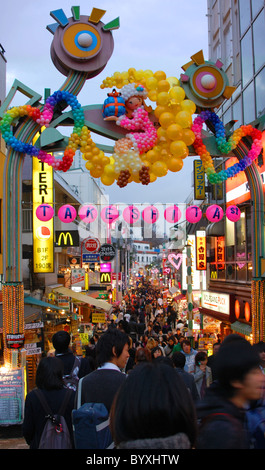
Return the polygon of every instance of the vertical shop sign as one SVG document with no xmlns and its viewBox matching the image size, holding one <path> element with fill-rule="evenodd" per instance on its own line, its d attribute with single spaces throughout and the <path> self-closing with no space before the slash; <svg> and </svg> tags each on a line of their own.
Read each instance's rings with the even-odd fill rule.
<svg viewBox="0 0 265 470">
<path fill-rule="evenodd" d="M 204 231 L 197 231 L 196 234 L 196 267 L 198 271 L 206 270 L 207 266 L 206 251 L 206 232 Z"/>
<path fill-rule="evenodd" d="M 225 244 L 224 237 L 222 236 L 220 237 L 216 237 L 215 240 L 215 256 L 216 268 L 217 266 L 219 270 L 223 270 L 225 267 L 225 263 L 224 265 L 225 259 Z"/>
<path fill-rule="evenodd" d="M 53 206 L 53 168 L 49 165 L 40 161 L 37 157 L 32 157 L 32 173 L 33 195 L 33 269 L 35 273 L 49 273 L 54 272 L 54 226 L 53 217 L 48 221 L 42 221 L 37 218 L 36 213 L 36 208 L 42 204 L 48 204 Z"/>
<path fill-rule="evenodd" d="M 197 200 L 204 200 L 205 198 L 205 173 L 203 165 L 201 160 L 194 160 L 194 199 Z"/>
</svg>

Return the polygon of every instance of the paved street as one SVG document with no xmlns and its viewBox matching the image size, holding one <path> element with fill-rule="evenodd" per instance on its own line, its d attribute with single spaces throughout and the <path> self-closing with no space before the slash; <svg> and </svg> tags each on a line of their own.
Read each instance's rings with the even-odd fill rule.
<svg viewBox="0 0 265 470">
<path fill-rule="evenodd" d="M 29 447 L 22 436 L 21 426 L 9 426 L 5 427 L 3 426 L 1 427 L 0 428 L 0 449 L 28 449 Z"/>
</svg>

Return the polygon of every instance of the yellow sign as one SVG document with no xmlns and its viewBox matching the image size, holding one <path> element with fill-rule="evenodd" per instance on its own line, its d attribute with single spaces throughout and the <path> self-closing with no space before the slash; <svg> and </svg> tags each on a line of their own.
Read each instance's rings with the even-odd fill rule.
<svg viewBox="0 0 265 470">
<path fill-rule="evenodd" d="M 73 245 L 73 240 L 72 235 L 68 232 L 61 232 L 59 237 L 58 240 L 58 246 L 61 246 L 62 239 L 63 237 L 63 244 L 66 245 L 67 245 L 67 240 L 69 236 L 69 241 L 70 245 Z"/>
<path fill-rule="evenodd" d="M 205 198 L 205 173 L 203 165 L 201 160 L 194 160 L 194 199 L 197 200 L 204 200 Z"/>
<path fill-rule="evenodd" d="M 106 318 L 105 317 L 105 313 L 101 313 L 95 312 L 97 313 L 92 313 L 92 323 L 105 323 Z"/>
<path fill-rule="evenodd" d="M 47 164 L 40 161 L 37 157 L 32 157 L 32 174 L 33 196 L 33 269 L 35 273 L 48 273 L 54 272 L 54 225 L 53 218 L 50 220 L 45 222 L 38 219 L 36 215 L 36 210 L 38 206 L 45 203 L 53 206 L 53 168 Z"/>
</svg>

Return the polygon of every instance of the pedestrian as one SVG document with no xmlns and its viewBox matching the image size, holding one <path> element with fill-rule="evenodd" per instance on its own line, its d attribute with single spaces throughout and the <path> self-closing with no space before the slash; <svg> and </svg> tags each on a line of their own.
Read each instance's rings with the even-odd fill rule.
<svg viewBox="0 0 265 470">
<path fill-rule="evenodd" d="M 208 355 L 208 359 L 207 366 L 211 368 L 212 374 L 212 379 L 215 380 L 216 380 L 217 376 L 216 377 L 215 362 L 216 356 L 219 350 L 221 343 L 217 343 L 219 342 L 213 344 L 213 354 L 209 356 Z"/>
<path fill-rule="evenodd" d="M 260 359 L 260 367 L 264 374 L 265 374 L 265 343 L 262 341 L 258 341 L 260 342 L 256 343 L 253 345 L 255 350 L 258 352 Z"/>
<path fill-rule="evenodd" d="M 155 346 L 151 351 L 151 356 L 153 361 L 154 360 L 158 357 L 164 356 L 163 355 L 161 348 L 159 346 Z"/>
<path fill-rule="evenodd" d="M 205 396 L 206 388 L 209 387 L 212 382 L 212 373 L 210 367 L 207 366 L 207 355 L 204 351 L 200 351 L 196 354 L 195 359 L 195 365 L 194 378 L 197 390 L 199 394 L 200 398 L 202 398 Z"/>
<path fill-rule="evenodd" d="M 172 366 L 167 365 L 162 361 L 155 361 L 135 368 L 128 376 L 116 395 L 110 414 L 110 425 L 115 445 L 117 449 L 189 449 L 193 447 L 196 437 L 196 416 L 193 402 L 191 397 L 188 393 L 185 385 Z"/>
<path fill-rule="evenodd" d="M 188 339 L 184 339 L 181 343 L 181 351 L 185 356 L 186 360 L 184 370 L 189 373 L 193 373 L 195 370 L 195 358 L 197 351 L 195 350 L 191 347 L 191 343 Z"/>
<path fill-rule="evenodd" d="M 71 382 L 70 386 L 75 390 L 79 379 L 83 377 L 91 372 L 90 362 L 84 358 L 79 358 L 75 356 L 69 347 L 71 338 L 69 332 L 62 330 L 55 333 L 52 338 L 52 342 L 55 350 L 55 356 L 61 360 L 63 364 L 64 375 L 65 383 L 69 380 Z M 72 374 L 72 381 L 70 375 Z"/>
<path fill-rule="evenodd" d="M 250 343 L 243 338 L 236 335 L 229 335 L 233 337 L 223 341 L 216 357 L 216 364 L 217 380 L 206 391 L 204 399 L 197 403 L 197 415 L 200 423 L 196 448 L 201 449 L 246 449 L 250 448 L 250 444 L 248 432 L 246 428 L 246 409 L 249 403 L 253 400 L 259 400 L 261 395 L 264 382 L 264 376 L 259 367 L 259 356 Z"/>
<path fill-rule="evenodd" d="M 200 398 L 195 382 L 193 374 L 191 374 L 185 371 L 184 368 L 186 360 L 185 355 L 180 352 L 181 351 L 175 351 L 172 356 L 172 360 L 174 367 L 175 367 L 177 372 L 179 373 L 187 387 L 187 388 L 191 394 L 193 401 L 196 402 Z"/>
<path fill-rule="evenodd" d="M 74 407 L 75 391 L 64 388 L 63 373 L 63 363 L 59 358 L 50 356 L 42 358 L 38 366 L 36 373 L 36 388 L 41 391 L 45 398 L 51 410 L 54 414 L 58 414 L 62 404 L 66 400 L 68 394 L 68 401 L 63 415 L 65 419 L 73 446 L 74 446 L 72 427 L 72 411 Z M 26 395 L 24 418 L 22 426 L 23 435 L 30 449 L 38 449 L 42 433 L 46 423 L 46 412 L 37 394 L 35 388 Z"/>
<path fill-rule="evenodd" d="M 164 349 L 164 352 L 167 357 L 172 357 L 173 353 L 173 349 L 176 343 L 176 340 L 174 336 L 170 336 L 168 339 L 167 343 Z"/>
<path fill-rule="evenodd" d="M 117 390 L 126 378 L 126 374 L 122 372 L 125 368 L 129 357 L 129 353 L 130 343 L 129 338 L 126 333 L 118 329 L 108 329 L 99 339 L 96 348 L 96 357 L 97 369 L 93 371 L 83 378 L 81 396 L 81 406 L 85 403 L 103 403 L 109 412 L 110 411 L 111 405 Z"/>
</svg>

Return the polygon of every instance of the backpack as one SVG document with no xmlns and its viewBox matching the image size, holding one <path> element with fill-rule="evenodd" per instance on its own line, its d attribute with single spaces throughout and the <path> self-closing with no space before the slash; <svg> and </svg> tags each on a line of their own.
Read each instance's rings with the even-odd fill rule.
<svg viewBox="0 0 265 470">
<path fill-rule="evenodd" d="M 246 423 L 249 436 L 251 444 L 251 448 L 258 449 L 265 449 L 265 406 L 258 406 L 258 407 L 251 409 L 246 412 Z"/>
<path fill-rule="evenodd" d="M 81 363 L 81 362 L 80 358 L 76 357 L 71 371 L 69 375 L 64 375 L 63 378 L 65 388 L 67 388 L 76 391 L 79 382 L 79 378 L 78 375 Z"/>
<path fill-rule="evenodd" d="M 81 400 L 82 378 L 79 382 L 77 400 L 77 409 L 72 410 L 72 415 L 73 429 L 75 448 L 78 449 L 110 449 L 114 447 L 109 425 L 109 414 L 107 409 L 103 403 L 86 403 L 81 406 Z"/>
<path fill-rule="evenodd" d="M 125 100 L 121 97 L 121 93 L 117 92 L 114 88 L 111 93 L 108 93 L 108 97 L 104 102 L 102 110 L 103 114 L 103 117 L 117 116 L 118 117 L 121 115 L 125 114 L 126 110 L 125 105 Z"/>
<path fill-rule="evenodd" d="M 66 407 L 71 395 L 70 389 L 66 394 L 65 398 L 58 413 L 54 415 L 49 406 L 43 393 L 38 388 L 35 391 L 38 397 L 41 402 L 46 414 L 46 421 L 41 437 L 39 444 L 39 449 L 72 449 L 72 442 L 71 442 L 69 430 L 64 417 L 63 417 Z"/>
</svg>

